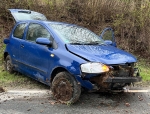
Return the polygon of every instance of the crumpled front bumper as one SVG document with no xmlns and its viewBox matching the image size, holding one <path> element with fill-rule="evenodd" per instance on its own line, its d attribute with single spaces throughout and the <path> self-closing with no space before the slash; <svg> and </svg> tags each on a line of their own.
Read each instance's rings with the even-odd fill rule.
<svg viewBox="0 0 150 114">
<path fill-rule="evenodd" d="M 127 83 L 140 82 L 142 79 L 142 77 L 138 76 L 136 77 L 111 77 L 107 78 L 104 82 L 113 83 Z"/>
<path fill-rule="evenodd" d="M 118 88 L 122 88 L 127 85 L 130 85 L 131 83 L 138 82 L 142 81 L 142 76 L 141 78 L 139 71 L 138 73 L 138 69 L 136 69 L 133 76 L 127 75 L 124 74 L 124 72 L 120 75 L 112 76 L 110 72 L 110 75 L 109 73 L 105 73 L 98 75 L 94 76 L 90 75 L 86 75 L 86 77 L 85 78 L 81 76 L 76 76 L 76 78 L 81 85 L 81 86 L 86 88 L 90 90 L 97 89 L 95 90 L 111 89 Z"/>
</svg>

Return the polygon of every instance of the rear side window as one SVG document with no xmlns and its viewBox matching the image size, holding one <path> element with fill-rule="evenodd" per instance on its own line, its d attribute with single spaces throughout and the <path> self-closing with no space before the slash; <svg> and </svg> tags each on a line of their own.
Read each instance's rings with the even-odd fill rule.
<svg viewBox="0 0 150 114">
<path fill-rule="evenodd" d="M 27 25 L 26 23 L 22 23 L 18 25 L 15 29 L 13 35 L 15 37 L 21 39 L 23 38 L 23 36 L 25 28 Z"/>
</svg>

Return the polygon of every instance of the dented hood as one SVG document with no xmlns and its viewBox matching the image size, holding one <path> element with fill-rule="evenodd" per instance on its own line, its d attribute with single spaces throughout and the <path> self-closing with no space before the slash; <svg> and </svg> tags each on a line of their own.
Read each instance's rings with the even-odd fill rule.
<svg viewBox="0 0 150 114">
<path fill-rule="evenodd" d="M 100 62 L 106 64 L 122 64 L 135 62 L 137 61 L 135 57 L 129 53 L 112 46 L 108 45 L 72 45 L 68 44 L 66 45 L 69 51 L 73 53 L 89 60 L 90 61 L 96 62 Z"/>
</svg>

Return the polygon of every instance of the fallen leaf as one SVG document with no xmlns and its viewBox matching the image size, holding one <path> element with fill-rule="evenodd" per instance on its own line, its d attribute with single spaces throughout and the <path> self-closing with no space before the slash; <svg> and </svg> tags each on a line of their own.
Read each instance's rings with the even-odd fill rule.
<svg viewBox="0 0 150 114">
<path fill-rule="evenodd" d="M 52 101 L 50 101 L 50 104 L 54 105 L 56 102 Z"/>
<path fill-rule="evenodd" d="M 138 99 L 141 101 L 144 99 L 142 98 Z"/>
<path fill-rule="evenodd" d="M 140 98 L 140 96 L 137 97 Z"/>
<path fill-rule="evenodd" d="M 41 113 L 45 110 L 41 110 L 40 113 Z"/>
<path fill-rule="evenodd" d="M 142 101 L 144 99 L 140 96 L 138 96 L 139 100 Z"/>
<path fill-rule="evenodd" d="M 130 105 L 129 103 L 125 103 L 125 104 L 128 108 Z"/>
<path fill-rule="evenodd" d="M 24 96 L 24 98 L 27 98 L 27 96 Z"/>
<path fill-rule="evenodd" d="M 7 100 L 4 100 L 5 103 Z"/>
<path fill-rule="evenodd" d="M 31 109 L 26 110 L 29 111 L 31 111 Z"/>
</svg>

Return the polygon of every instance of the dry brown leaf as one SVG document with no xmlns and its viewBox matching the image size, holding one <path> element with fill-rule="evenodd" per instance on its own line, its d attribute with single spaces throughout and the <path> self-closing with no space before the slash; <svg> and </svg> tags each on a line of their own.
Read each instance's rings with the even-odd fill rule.
<svg viewBox="0 0 150 114">
<path fill-rule="evenodd" d="M 130 105 L 129 103 L 125 103 L 125 104 L 128 108 Z"/>
</svg>

